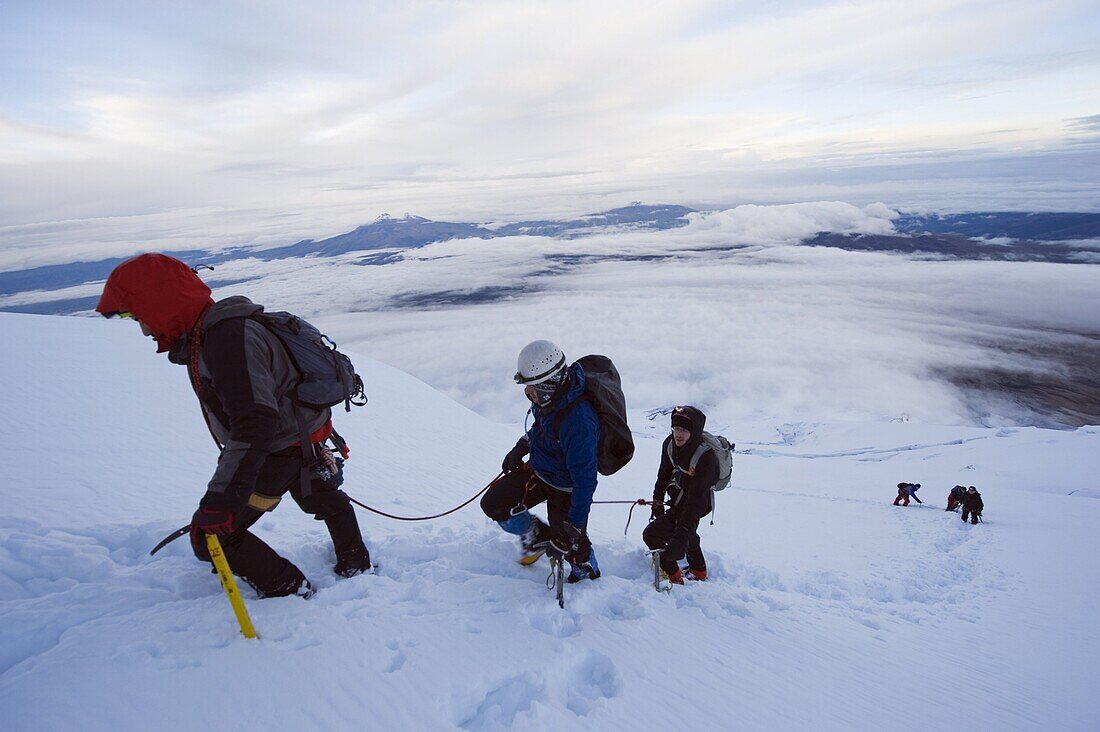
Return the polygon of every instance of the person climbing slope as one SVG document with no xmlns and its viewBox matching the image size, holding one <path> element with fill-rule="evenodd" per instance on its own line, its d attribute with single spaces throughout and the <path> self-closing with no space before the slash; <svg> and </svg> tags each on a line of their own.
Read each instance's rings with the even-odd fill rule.
<svg viewBox="0 0 1100 732">
<path fill-rule="evenodd" d="M 693 406 L 675 407 L 671 415 L 671 433 L 662 444 L 662 455 L 653 492 L 652 520 L 643 531 L 643 540 L 651 550 L 660 550 L 660 567 L 672 584 L 684 584 L 685 575 L 688 580 L 707 580 L 707 568 L 698 533 L 699 521 L 713 510 L 714 498 L 713 488 L 719 479 L 719 463 L 716 454 L 703 443 L 703 435 L 706 419 L 705 414 Z M 679 562 L 686 557 L 688 567 L 682 571 Z"/>
<path fill-rule="evenodd" d="M 482 511 L 506 532 L 519 536 L 524 554 L 520 563 L 531 564 L 544 553 L 563 558 L 572 565 L 567 580 L 571 583 L 600 577 L 598 562 L 587 533 L 588 518 L 597 482 L 597 448 L 600 436 L 600 423 L 594 407 L 585 397 L 585 373 L 579 364 L 568 365 L 563 351 L 550 341 L 538 340 L 526 345 L 519 354 L 515 382 L 523 387 L 534 421 L 525 434 L 507 454 L 502 465 L 503 475 L 491 484 L 481 501 Z M 530 513 L 531 507 L 547 503 L 548 524 Z"/>
<path fill-rule="evenodd" d="M 120 316 L 137 320 L 143 333 L 157 341 L 157 353 L 167 353 L 170 362 L 185 366 L 211 433 L 221 449 L 216 468 L 192 518 L 190 532 L 194 554 L 202 561 L 211 562 L 204 535 L 217 534 L 232 570 L 264 597 L 313 595 L 313 587 L 300 570 L 249 530 L 266 512 L 273 510 L 288 491 L 302 510 L 325 523 L 335 548 L 335 574 L 348 578 L 371 569 L 371 561 L 348 496 L 338 488 L 343 482 L 342 466 L 323 443 L 333 437 L 330 408 L 314 409 L 291 400 L 300 379 L 297 367 L 280 338 L 261 322 L 263 307 L 239 295 L 214 302 L 209 287 L 185 263 L 163 254 L 144 254 L 123 262 L 110 273 L 96 310 L 106 317 Z"/>
</svg>

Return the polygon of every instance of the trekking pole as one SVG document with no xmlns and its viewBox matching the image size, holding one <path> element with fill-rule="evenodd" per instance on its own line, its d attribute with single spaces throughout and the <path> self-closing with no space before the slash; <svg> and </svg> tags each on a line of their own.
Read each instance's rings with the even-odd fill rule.
<svg viewBox="0 0 1100 732">
<path fill-rule="evenodd" d="M 238 588 L 222 549 L 220 542 L 215 534 L 206 534 L 206 540 L 208 552 L 220 578 L 222 586 L 229 600 L 243 635 L 247 638 L 258 638 L 239 592 Z"/>
</svg>

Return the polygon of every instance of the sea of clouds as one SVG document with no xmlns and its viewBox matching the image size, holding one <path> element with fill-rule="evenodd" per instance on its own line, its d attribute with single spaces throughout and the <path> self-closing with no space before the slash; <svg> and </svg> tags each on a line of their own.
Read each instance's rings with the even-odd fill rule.
<svg viewBox="0 0 1100 732">
<path fill-rule="evenodd" d="M 980 415 L 942 375 L 980 367 L 1029 371 L 1061 368 L 1026 355 L 1030 345 L 1055 342 L 1071 348 L 1079 333 L 1100 333 L 1100 268 L 1084 265 L 940 260 L 802 246 L 798 242 L 820 231 L 889 234 L 897 213 L 881 203 L 860 208 L 839 201 L 771 206 L 750 205 L 691 216 L 688 226 L 673 230 L 613 229 L 578 238 L 516 237 L 453 240 L 402 252 L 403 260 L 377 267 L 355 264 L 364 254 L 276 261 L 242 260 L 219 266 L 215 279 L 259 278 L 217 289 L 214 295 L 244 294 L 272 309 L 289 309 L 315 321 L 348 350 L 362 352 L 403 369 L 493 420 L 519 422 L 527 405 L 512 380 L 517 352 L 530 340 L 545 338 L 557 342 L 571 359 L 590 353 L 606 353 L 619 365 L 630 407 L 649 410 L 687 402 L 742 418 L 889 420 L 900 419 L 948 424 L 1027 422 L 1027 417 L 1004 400 Z"/>
</svg>

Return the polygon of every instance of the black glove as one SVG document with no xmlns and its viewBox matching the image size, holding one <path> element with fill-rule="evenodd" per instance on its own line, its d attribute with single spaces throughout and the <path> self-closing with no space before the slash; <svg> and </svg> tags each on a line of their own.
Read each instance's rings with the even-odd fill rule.
<svg viewBox="0 0 1100 732">
<path fill-rule="evenodd" d="M 502 472 L 507 473 L 520 469 L 524 466 L 523 458 L 529 453 L 529 446 L 526 438 L 521 438 L 512 449 L 506 455 L 502 463 Z"/>
<path fill-rule="evenodd" d="M 663 500 L 656 497 L 654 497 L 651 506 L 651 521 L 656 519 L 665 515 L 666 509 Z"/>
<path fill-rule="evenodd" d="M 584 532 L 566 520 L 552 535 L 550 543 L 547 549 L 547 554 L 555 558 L 564 558 L 575 564 L 581 549 L 584 544 Z"/>
</svg>

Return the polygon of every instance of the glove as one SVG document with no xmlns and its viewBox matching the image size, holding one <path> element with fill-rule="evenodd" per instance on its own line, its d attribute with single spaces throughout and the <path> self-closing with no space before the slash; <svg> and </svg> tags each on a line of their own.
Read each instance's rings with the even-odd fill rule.
<svg viewBox="0 0 1100 732">
<path fill-rule="evenodd" d="M 233 531 L 234 525 L 234 514 L 232 510 L 207 508 L 200 507 L 193 515 L 191 527 L 192 534 L 227 534 Z"/>
<path fill-rule="evenodd" d="M 663 500 L 660 500 L 655 497 L 651 505 L 651 521 L 661 517 L 665 515 L 666 509 Z"/>
<path fill-rule="evenodd" d="M 546 553 L 555 558 L 564 558 L 574 564 L 579 563 L 573 560 L 578 558 L 578 554 L 584 541 L 584 532 L 567 521 L 561 524 L 558 530 L 553 533 Z"/>
<path fill-rule="evenodd" d="M 681 530 L 677 529 L 668 543 L 661 557 L 673 561 L 678 561 L 684 558 L 686 552 L 687 538 Z"/>
<path fill-rule="evenodd" d="M 338 489 L 344 483 L 344 476 L 343 471 L 344 459 L 338 456 L 326 447 L 322 445 L 317 445 L 317 457 L 315 461 L 310 467 L 311 478 L 319 481 L 332 490 Z"/>
<path fill-rule="evenodd" d="M 507 473 L 520 469 L 524 466 L 523 458 L 529 453 L 529 446 L 526 439 L 521 438 L 512 449 L 506 455 L 502 463 L 502 472 Z"/>
</svg>

